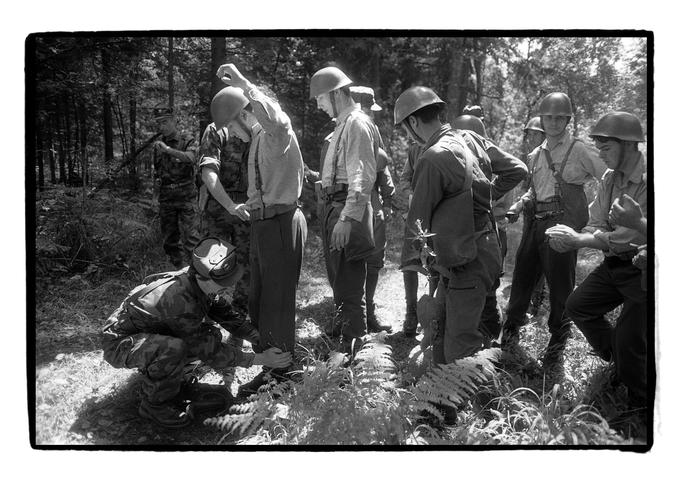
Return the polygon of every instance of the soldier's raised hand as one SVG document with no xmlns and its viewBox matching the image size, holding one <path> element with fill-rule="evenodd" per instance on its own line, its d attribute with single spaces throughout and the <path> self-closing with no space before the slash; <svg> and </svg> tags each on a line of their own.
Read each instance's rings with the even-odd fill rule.
<svg viewBox="0 0 680 482">
<path fill-rule="evenodd" d="M 230 64 L 224 64 L 219 67 L 217 73 L 217 77 L 221 79 L 225 84 L 237 87 L 244 87 L 247 81 L 234 64 L 228 63 Z"/>
</svg>

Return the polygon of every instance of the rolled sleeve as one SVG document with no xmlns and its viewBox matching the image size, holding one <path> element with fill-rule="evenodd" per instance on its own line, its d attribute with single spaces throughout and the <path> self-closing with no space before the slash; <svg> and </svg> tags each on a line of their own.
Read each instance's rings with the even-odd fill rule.
<svg viewBox="0 0 680 482">
<path fill-rule="evenodd" d="M 253 114 L 257 119 L 268 138 L 268 144 L 273 151 L 272 153 L 278 155 L 284 154 L 290 146 L 291 136 L 288 134 L 291 129 L 291 122 L 289 117 L 281 108 L 279 104 L 256 88 L 252 88 L 245 93 L 253 108 Z"/>
<path fill-rule="evenodd" d="M 209 168 L 219 172 L 221 155 L 221 139 L 216 129 L 213 125 L 209 125 L 204 132 L 198 151 L 199 164 L 199 168 Z"/>
</svg>

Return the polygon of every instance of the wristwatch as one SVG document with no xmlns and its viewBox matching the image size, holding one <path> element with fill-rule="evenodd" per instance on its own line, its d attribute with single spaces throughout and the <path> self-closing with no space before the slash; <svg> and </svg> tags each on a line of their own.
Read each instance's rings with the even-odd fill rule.
<svg viewBox="0 0 680 482">
<path fill-rule="evenodd" d="M 349 220 L 346 215 L 342 214 L 339 218 L 339 222 L 349 222 Z"/>
</svg>

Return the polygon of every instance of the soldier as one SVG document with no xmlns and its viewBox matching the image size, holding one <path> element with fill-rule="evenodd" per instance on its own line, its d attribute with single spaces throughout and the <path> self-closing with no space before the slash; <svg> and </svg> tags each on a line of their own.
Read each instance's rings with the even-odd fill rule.
<svg viewBox="0 0 680 482">
<path fill-rule="evenodd" d="M 367 326 L 368 332 L 392 331 L 391 326 L 380 322 L 376 315 L 374 297 L 378 282 L 380 269 L 384 266 L 386 239 L 386 222 L 391 214 L 391 202 L 395 189 L 389 168 L 390 160 L 382 145 L 378 151 L 376 162 L 376 181 L 371 194 L 371 203 L 373 210 L 373 222 L 375 246 L 373 253 L 366 259 L 367 269 L 365 290 Z M 374 120 L 374 113 L 383 110 L 375 101 L 375 95 L 372 88 L 361 86 L 350 86 L 350 92 L 353 100 L 360 104 L 362 111 Z"/>
<path fill-rule="evenodd" d="M 316 99 L 318 108 L 322 110 L 331 118 L 336 118 L 336 126 L 323 163 L 322 180 L 322 191 L 325 201 L 322 223 L 322 237 L 336 310 L 334 318 L 325 329 L 329 336 L 342 336 L 344 350 L 350 351 L 352 346 L 357 347 L 367 330 L 364 291 L 366 280 L 366 261 L 375 249 L 371 195 L 376 179 L 376 160 L 381 141 L 377 127 L 352 99 L 349 88 L 352 80 L 337 67 L 327 67 L 318 71 L 312 76 L 310 84 L 310 99 Z"/>
<path fill-rule="evenodd" d="M 571 318 L 600 357 L 607 361 L 613 361 L 619 378 L 627 387 L 631 406 L 637 408 L 645 407 L 647 403 L 647 294 L 641 282 L 642 272 L 632 261 L 637 254 L 637 247 L 646 242 L 646 236 L 637 230 L 614 223 L 620 213 L 616 207 L 630 199 L 638 205 L 640 214 L 646 218 L 647 206 L 647 187 L 644 157 L 638 149 L 638 142 L 645 142 L 641 125 L 636 116 L 626 112 L 612 112 L 603 116 L 590 131 L 602 158 L 608 168 L 603 177 L 589 211 L 589 221 L 581 233 L 567 225 L 559 224 L 548 230 L 551 246 L 561 253 L 587 247 L 604 251 L 604 260 L 567 298 L 565 316 Z M 621 304 L 622 309 L 614 327 L 603 316 Z"/>
<path fill-rule="evenodd" d="M 476 156 L 483 172 L 491 182 L 492 188 L 492 213 L 500 243 L 501 253 L 501 269 L 507 251 L 506 212 L 509 206 L 513 188 L 524 180 L 527 174 L 526 165 L 520 160 L 498 148 L 495 144 L 488 139 L 485 127 L 480 118 L 472 115 L 462 115 L 453 120 L 453 128 L 459 130 L 468 147 Z M 501 331 L 501 318 L 497 303 L 496 292 L 500 285 L 501 271 L 491 290 L 487 295 L 481 321 L 480 328 L 485 337 L 485 344 L 490 346 L 493 340 L 499 339 Z"/>
<path fill-rule="evenodd" d="M 403 334 L 407 337 L 414 337 L 417 333 L 418 322 L 417 312 L 418 290 L 418 278 L 419 268 L 415 265 L 410 266 L 405 263 L 410 260 L 404 259 L 403 255 L 409 252 L 410 247 L 402 246 L 402 256 L 400 268 L 403 272 L 403 276 L 406 302 L 406 312 L 403 327 Z M 408 148 L 406 163 L 405 161 L 399 181 L 399 190 L 408 196 L 408 208 L 412 197 L 413 183 L 413 175 L 416 164 L 422 152 L 422 146 L 414 142 Z M 429 295 L 434 296 L 439 279 L 438 273 L 430 273 L 428 277 Z M 404 239 L 404 244 L 411 242 L 406 235 Z"/>
<path fill-rule="evenodd" d="M 306 220 L 298 205 L 304 179 L 304 165 L 298 143 L 289 118 L 274 99 L 246 79 L 233 64 L 224 64 L 218 68 L 217 76 L 229 86 L 221 90 L 214 100 L 214 115 L 228 128 L 230 133 L 251 144 L 248 160 L 248 199 L 244 208 L 249 214 L 251 224 L 249 314 L 253 324 L 259 331 L 261 338 L 259 345 L 253 348 L 258 352 L 273 347 L 292 352 L 295 345 L 295 298 L 307 232 Z M 266 367 L 252 382 L 241 387 L 239 393 L 243 395 L 253 392 L 266 381 L 271 369 L 274 377 L 281 378 L 289 372 L 288 368 Z"/>
<path fill-rule="evenodd" d="M 526 315 L 534 287 L 540 272 L 545 275 L 549 290 L 550 310 L 548 325 L 551 337 L 543 357 L 543 369 L 554 380 L 561 378 L 563 367 L 563 352 L 570 333 L 570 321 L 563 317 L 564 305 L 575 284 L 576 251 L 561 253 L 549 246 L 545 233 L 548 228 L 560 223 L 568 225 L 579 231 L 588 221 L 588 208 L 583 186 L 590 179 L 599 179 L 604 171 L 604 165 L 586 147 L 580 139 L 573 138 L 566 128 L 573 113 L 571 102 L 567 94 L 556 92 L 545 96 L 538 107 L 542 125 L 547 139 L 531 153 L 529 163 L 532 167 L 530 174 L 529 189 L 515 205 L 513 212 L 518 213 L 525 209 L 532 209 L 527 215 L 527 223 L 517 253 L 503 338 L 503 348 L 523 365 L 529 359 L 519 344 L 519 329 L 526 321 Z"/>
<path fill-rule="evenodd" d="M 411 138 L 423 146 L 423 152 L 414 172 L 412 201 L 407 218 L 407 229 L 412 237 L 417 237 L 419 223 L 423 229 L 435 234 L 431 238 L 435 255 L 433 267 L 443 275 L 438 289 L 445 291 L 446 309 L 445 321 L 438 326 L 433 341 L 433 361 L 438 364 L 448 364 L 458 359 L 472 355 L 483 347 L 483 337 L 479 330 L 480 320 L 486 297 L 500 273 L 500 248 L 491 217 L 491 201 L 492 185 L 459 132 L 438 119 L 446 104 L 429 88 L 419 86 L 409 88 L 399 96 L 395 104 L 395 125 L 402 124 Z M 404 259 L 420 260 L 422 242 L 415 242 Z"/>
<path fill-rule="evenodd" d="M 203 134 L 199 150 L 199 164 L 203 184 L 200 189 L 199 206 L 202 212 L 202 230 L 204 235 L 218 237 L 227 241 L 235 246 L 238 264 L 244 268 L 244 275 L 236 284 L 234 299 L 234 307 L 238 309 L 245 315 L 248 309 L 248 295 L 250 275 L 249 259 L 250 247 L 250 216 L 245 206 L 247 200 L 249 143 L 244 142 L 236 136 L 230 136 L 218 107 L 216 95 L 211 104 L 212 123 L 207 126 Z"/>
<path fill-rule="evenodd" d="M 196 395 L 191 386 L 183 385 L 185 367 L 193 360 L 200 359 L 216 370 L 223 370 L 235 366 L 249 367 L 254 364 L 285 368 L 290 362 L 292 356 L 274 347 L 260 354 L 248 354 L 222 342 L 219 327 L 203 318 L 233 326 L 231 318 L 238 315 L 230 309 L 235 283 L 244 271 L 237 265 L 234 247 L 215 238 L 205 238 L 194 248 L 192 265 L 179 271 L 148 278 L 131 292 L 116 311 L 110 316 L 103 330 L 104 359 L 115 368 L 138 368 L 144 375 L 142 389 L 144 395 L 138 413 L 162 426 L 172 428 L 183 427 L 190 423 L 190 416 L 182 399 Z M 235 335 L 257 343 L 259 336 L 250 324 L 239 324 L 241 330 Z M 226 403 L 230 396 L 225 388 L 222 400 Z M 223 408 L 225 403 L 218 403 L 212 408 Z"/>
<path fill-rule="evenodd" d="M 545 134 L 541 124 L 541 120 L 540 116 L 536 116 L 528 120 L 524 128 L 524 137 L 523 141 L 524 151 L 522 159 L 527 165 L 529 161 L 529 154 L 544 142 L 545 138 Z M 532 316 L 536 316 L 545 298 L 545 276 L 540 272 L 531 297 L 530 307 L 528 313 Z M 506 218 L 509 223 L 513 223 L 517 221 L 519 214 L 516 210 L 518 205 L 514 204 L 506 211 Z M 529 177 L 523 185 L 523 192 L 527 191 L 529 187 Z M 525 228 L 529 223 L 526 219 L 528 211 L 524 211 L 525 220 L 524 224 Z M 533 166 L 528 166 L 530 172 Z"/>
<path fill-rule="evenodd" d="M 158 193 L 160 226 L 164 242 L 163 246 L 173 265 L 177 268 L 184 266 L 190 261 L 192 250 L 199 240 L 196 206 L 195 162 L 195 143 L 193 137 L 179 133 L 172 109 L 166 108 L 158 108 L 153 110 L 155 119 L 163 139 L 154 143 L 153 162 L 154 194 Z M 180 248 L 180 236 L 182 245 Z"/>
</svg>

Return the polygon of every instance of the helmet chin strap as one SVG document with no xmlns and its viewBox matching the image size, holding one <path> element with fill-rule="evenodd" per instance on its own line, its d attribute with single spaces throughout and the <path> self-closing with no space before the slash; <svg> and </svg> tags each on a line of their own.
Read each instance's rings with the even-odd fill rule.
<svg viewBox="0 0 680 482">
<path fill-rule="evenodd" d="M 332 114 L 332 118 L 337 118 L 339 111 L 336 102 L 336 96 L 335 98 L 337 91 L 336 90 L 332 91 L 331 90 L 329 97 L 331 105 L 333 116 Z"/>
<path fill-rule="evenodd" d="M 418 144 L 422 144 L 422 145 L 426 144 L 426 140 L 421 137 L 417 134 L 416 133 L 412 127 L 409 122 L 410 117 L 406 118 L 408 119 L 405 119 L 404 125 L 407 130 L 411 136 Z"/>
</svg>

